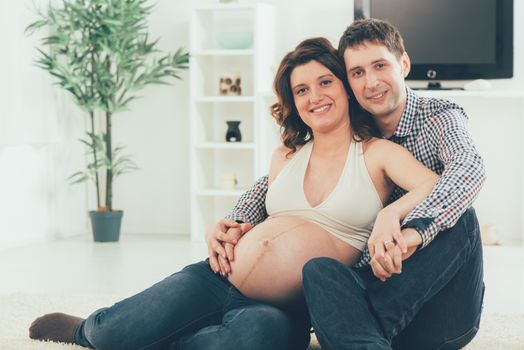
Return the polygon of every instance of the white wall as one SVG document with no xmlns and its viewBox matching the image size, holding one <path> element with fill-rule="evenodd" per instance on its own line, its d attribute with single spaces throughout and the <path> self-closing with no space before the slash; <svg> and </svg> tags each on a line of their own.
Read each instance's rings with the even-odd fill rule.
<svg viewBox="0 0 524 350">
<path fill-rule="evenodd" d="M 184 80 L 175 82 L 173 86 L 152 86 L 141 92 L 143 98 L 133 103 L 131 111 L 114 116 L 115 141 L 127 146 L 127 151 L 133 155 L 141 170 L 121 177 L 115 184 L 115 207 L 125 210 L 123 231 L 141 233 L 177 233 L 184 234 L 189 232 L 189 187 L 188 90 L 187 73 L 183 73 Z M 94 207 L 91 190 L 87 202 L 85 189 L 67 186 L 64 179 L 67 175 L 80 168 L 83 162 L 83 150 L 75 140 L 81 135 L 83 119 L 63 94 L 54 92 L 53 114 L 57 117 L 52 137 L 39 143 L 26 140 L 13 144 L 0 146 L 0 166 L 4 175 L 0 180 L 0 224 L 0 247 L 28 241 L 87 232 L 86 209 Z M 353 2 L 345 0 L 288 0 L 274 2 L 277 9 L 278 36 L 275 42 L 277 54 L 282 55 L 307 36 L 326 36 L 336 44 L 338 37 L 352 20 Z M 160 38 L 159 47 L 162 51 L 172 51 L 181 46 L 188 47 L 188 22 L 192 8 L 208 1 L 200 0 L 156 0 L 156 7 L 150 21 L 151 38 Z M 493 82 L 496 89 L 524 90 L 524 37 L 524 2 L 515 0 L 515 79 Z M 41 100 L 41 93 L 29 89 L 23 96 L 23 101 Z M 5 97 L 10 87 L 1 83 L 2 106 L 8 105 Z M 11 60 L 8 71 L 20 69 L 16 60 Z M 18 112 L 10 111 L 8 116 L 4 107 L 1 115 L 11 118 Z M 28 87 L 33 81 L 24 80 Z"/>
</svg>

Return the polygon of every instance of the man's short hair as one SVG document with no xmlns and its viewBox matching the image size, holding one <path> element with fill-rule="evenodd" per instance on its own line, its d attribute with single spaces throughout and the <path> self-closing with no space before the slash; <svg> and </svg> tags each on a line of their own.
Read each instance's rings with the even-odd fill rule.
<svg viewBox="0 0 524 350">
<path fill-rule="evenodd" d="M 398 29 L 389 22 L 384 20 L 370 18 L 356 20 L 345 30 L 339 42 L 338 49 L 338 56 L 342 59 L 346 49 L 358 46 L 366 42 L 368 42 L 385 46 L 386 48 L 398 58 L 400 58 L 405 51 L 403 39 Z"/>
</svg>

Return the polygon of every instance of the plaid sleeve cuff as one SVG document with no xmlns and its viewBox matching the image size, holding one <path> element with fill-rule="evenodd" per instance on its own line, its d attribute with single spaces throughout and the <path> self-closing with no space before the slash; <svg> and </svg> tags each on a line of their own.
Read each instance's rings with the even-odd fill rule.
<svg viewBox="0 0 524 350">
<path fill-rule="evenodd" d="M 408 221 L 404 223 L 401 228 L 415 228 L 420 235 L 422 239 L 422 243 L 420 249 L 426 247 L 436 236 L 440 229 L 439 228 L 434 218 L 428 217 L 423 218 L 419 218 Z"/>
<path fill-rule="evenodd" d="M 367 245 L 366 245 L 363 251 L 359 260 L 354 266 L 355 267 L 359 268 L 367 265 L 370 263 L 371 259 L 368 249 Z"/>
<path fill-rule="evenodd" d="M 225 215 L 225 219 L 229 219 L 240 223 L 249 223 L 247 216 L 243 215 L 242 214 L 233 212 L 226 216 Z"/>
</svg>

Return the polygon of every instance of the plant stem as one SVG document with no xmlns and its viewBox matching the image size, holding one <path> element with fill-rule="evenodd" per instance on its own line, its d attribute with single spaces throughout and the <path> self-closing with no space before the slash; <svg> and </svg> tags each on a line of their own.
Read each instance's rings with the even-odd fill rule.
<svg viewBox="0 0 524 350">
<path fill-rule="evenodd" d="M 100 208 L 100 191 L 99 178 L 98 171 L 96 171 L 95 174 L 96 197 L 97 199 L 97 208 Z M 92 140 L 92 142 L 94 146 L 95 142 L 94 136 L 95 134 L 94 113 L 94 111 L 90 111 L 89 114 L 90 114 L 91 124 L 91 132 L 93 136 L 91 142 Z M 96 148 L 93 146 L 92 148 L 93 156 L 94 160 L 94 164 L 98 164 Z"/>
<path fill-rule="evenodd" d="M 94 147 L 95 141 L 95 128 L 94 111 L 92 110 L 90 111 L 91 125 L 91 132 L 93 136 L 92 140 L 93 144 L 92 152 L 93 150 L 94 165 L 98 164 L 97 153 L 95 145 Z M 97 208 L 98 210 L 101 206 L 100 201 L 100 184 L 98 170 L 95 170 L 95 184 L 96 188 Z M 93 46 L 89 47 L 91 70 L 90 68 L 91 73 L 95 71 L 95 51 Z M 93 98 L 95 94 L 94 89 L 95 82 L 95 78 L 94 74 L 90 74 L 90 78 L 91 82 L 90 87 L 90 97 Z M 89 27 L 87 30 L 88 34 L 86 35 L 91 39 L 91 30 Z"/>
<path fill-rule="evenodd" d="M 107 167 L 106 172 L 106 204 L 108 211 L 112 211 L 112 185 L 113 175 L 112 166 L 113 162 L 112 157 L 112 147 L 111 126 L 112 128 L 111 122 L 112 112 L 106 112 L 106 155 L 108 162 L 111 165 Z"/>
</svg>

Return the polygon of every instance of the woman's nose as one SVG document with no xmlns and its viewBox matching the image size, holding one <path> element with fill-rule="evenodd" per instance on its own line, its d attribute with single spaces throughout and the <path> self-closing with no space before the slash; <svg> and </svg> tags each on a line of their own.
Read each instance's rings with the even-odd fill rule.
<svg viewBox="0 0 524 350">
<path fill-rule="evenodd" d="M 316 104 L 323 100 L 323 95 L 320 90 L 319 92 L 317 89 L 313 89 L 311 90 L 310 101 L 311 103 Z"/>
</svg>

